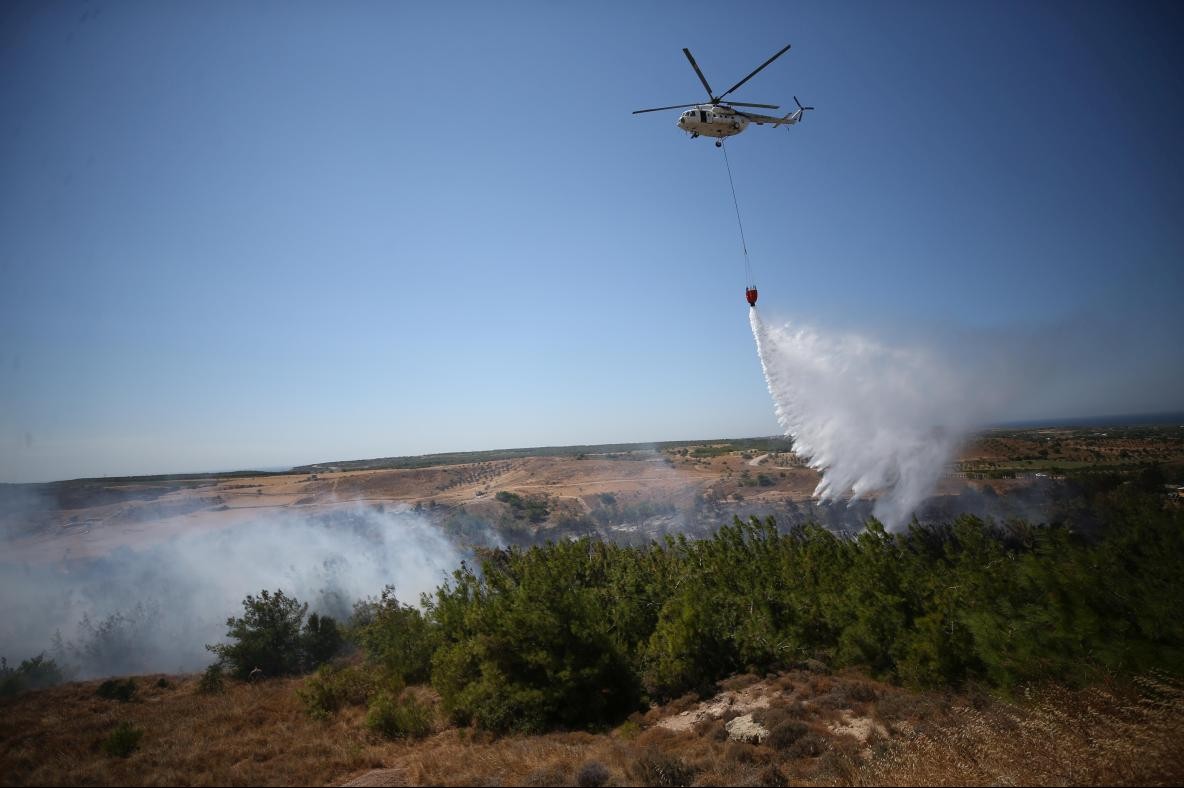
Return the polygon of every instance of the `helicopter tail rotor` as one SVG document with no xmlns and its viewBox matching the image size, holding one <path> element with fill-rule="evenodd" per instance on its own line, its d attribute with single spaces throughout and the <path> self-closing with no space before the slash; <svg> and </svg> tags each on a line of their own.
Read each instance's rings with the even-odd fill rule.
<svg viewBox="0 0 1184 788">
<path fill-rule="evenodd" d="M 806 111 L 814 110 L 814 107 L 803 106 L 795 95 L 794 100 L 798 108 L 797 110 L 788 113 L 774 124 L 776 126 L 784 125 L 788 126 L 796 124 L 802 120 Z"/>
</svg>

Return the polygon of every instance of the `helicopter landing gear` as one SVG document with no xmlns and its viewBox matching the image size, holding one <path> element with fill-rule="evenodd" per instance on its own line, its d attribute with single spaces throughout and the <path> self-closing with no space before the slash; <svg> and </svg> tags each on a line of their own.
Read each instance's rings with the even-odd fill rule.
<svg viewBox="0 0 1184 788">
<path fill-rule="evenodd" d="M 715 143 L 715 147 L 719 148 L 722 147 L 722 140 L 716 140 Z"/>
</svg>

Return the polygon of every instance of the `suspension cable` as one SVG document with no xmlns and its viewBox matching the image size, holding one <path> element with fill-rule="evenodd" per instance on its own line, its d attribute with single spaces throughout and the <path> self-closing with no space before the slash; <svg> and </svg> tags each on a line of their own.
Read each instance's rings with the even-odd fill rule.
<svg viewBox="0 0 1184 788">
<path fill-rule="evenodd" d="M 720 147 L 723 152 L 734 204 L 742 245 L 744 260 L 746 283 L 746 287 L 753 287 L 753 280 L 752 271 L 739 209 L 732 173 L 726 151 L 726 145 L 722 144 Z"/>
</svg>

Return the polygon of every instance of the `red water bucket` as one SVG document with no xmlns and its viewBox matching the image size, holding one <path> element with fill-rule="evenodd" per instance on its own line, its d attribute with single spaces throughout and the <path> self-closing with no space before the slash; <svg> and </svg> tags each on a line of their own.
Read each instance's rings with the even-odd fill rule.
<svg viewBox="0 0 1184 788">
<path fill-rule="evenodd" d="M 758 292 L 756 288 L 746 288 L 745 292 L 747 301 L 751 307 L 755 307 L 758 296 Z"/>
</svg>

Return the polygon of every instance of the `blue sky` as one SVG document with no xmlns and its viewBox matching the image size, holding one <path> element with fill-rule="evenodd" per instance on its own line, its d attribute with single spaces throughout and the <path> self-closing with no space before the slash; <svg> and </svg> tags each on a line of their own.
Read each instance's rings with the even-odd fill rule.
<svg viewBox="0 0 1184 788">
<path fill-rule="evenodd" d="M 738 238 L 721 154 L 706 139 L 689 140 L 674 127 L 676 112 L 631 116 L 632 109 L 698 101 L 703 90 L 679 50 L 689 46 L 715 89 L 725 89 L 786 43 L 794 47 L 732 97 L 792 107 L 793 95 L 818 108 L 795 128 L 752 128 L 728 143 L 765 319 L 795 319 L 827 328 L 917 342 L 972 335 L 1023 353 L 1041 342 L 1064 363 L 999 417 L 1035 418 L 1184 408 L 1184 150 L 1184 75 L 1178 43 L 1184 30 L 1178 5 L 1059 3 L 210 3 L 6 3 L 0 9 L 0 481 L 271 466 L 335 459 L 519 446 L 773 434 L 777 428 L 748 330 Z"/>
</svg>

